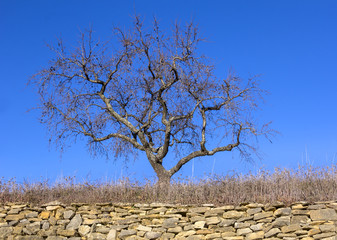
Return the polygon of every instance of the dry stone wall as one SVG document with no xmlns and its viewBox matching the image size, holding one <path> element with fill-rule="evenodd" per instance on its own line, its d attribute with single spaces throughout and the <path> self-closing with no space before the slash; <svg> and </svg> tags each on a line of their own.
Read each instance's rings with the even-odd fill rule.
<svg viewBox="0 0 337 240">
<path fill-rule="evenodd" d="M 337 209 L 337 202 L 320 202 L 312 204 L 300 202 L 287 206 L 281 203 L 271 204 L 262 204 L 252 203 L 235 206 L 224 206 L 216 207 L 210 204 L 195 206 L 163 204 L 156 203 L 150 204 L 96 204 L 92 205 L 75 203 L 67 206 L 57 202 L 53 202 L 40 206 L 32 206 L 28 204 L 8 204 L 0 206 L 0 239 L 26 240 L 33 239 L 61 240 L 68 239 L 75 240 L 88 239 L 106 239 L 110 240 L 121 239 L 125 240 L 146 239 L 187 239 L 191 240 L 206 239 L 248 240 L 263 239 L 280 239 L 289 240 L 296 239 L 309 240 L 314 239 L 331 240 L 336 239 Z"/>
</svg>

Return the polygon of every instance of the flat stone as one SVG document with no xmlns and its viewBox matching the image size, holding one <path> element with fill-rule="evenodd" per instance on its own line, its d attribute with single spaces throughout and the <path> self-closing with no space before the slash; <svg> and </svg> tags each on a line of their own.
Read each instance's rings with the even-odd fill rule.
<svg viewBox="0 0 337 240">
<path fill-rule="evenodd" d="M 247 211 L 248 209 L 246 206 L 242 205 L 240 206 L 236 206 L 235 209 L 237 211 Z"/>
<path fill-rule="evenodd" d="M 186 238 L 188 240 L 201 240 L 205 237 L 202 235 L 192 235 Z"/>
<path fill-rule="evenodd" d="M 268 218 L 273 216 L 273 212 L 264 212 L 262 213 L 258 213 L 254 214 L 254 220 L 256 221 L 261 219 Z"/>
<path fill-rule="evenodd" d="M 20 209 L 12 209 L 7 212 L 8 215 L 17 214 L 22 210 Z"/>
<path fill-rule="evenodd" d="M 317 204 L 313 205 L 308 206 L 308 208 L 306 209 L 311 210 L 315 210 L 322 209 L 326 208 L 326 205 L 324 204 Z"/>
<path fill-rule="evenodd" d="M 327 233 L 316 234 L 318 235 L 313 235 L 314 239 L 325 239 L 329 237 L 334 237 L 336 236 L 336 232 L 325 232 Z"/>
<path fill-rule="evenodd" d="M 161 237 L 162 233 L 158 232 L 147 232 L 145 235 L 146 238 L 149 239 L 157 239 Z"/>
<path fill-rule="evenodd" d="M 234 210 L 235 208 L 235 206 L 233 205 L 225 205 L 227 206 L 223 206 L 215 208 L 216 209 L 221 209 L 225 211 Z"/>
<path fill-rule="evenodd" d="M 229 212 L 225 212 L 223 215 L 223 218 L 226 219 L 238 219 L 244 216 L 244 213 L 243 212 L 235 211 L 227 211 Z"/>
<path fill-rule="evenodd" d="M 250 230 L 251 228 L 254 232 L 258 231 L 261 231 L 263 229 L 263 225 L 264 224 L 260 223 L 258 224 L 257 224 L 250 226 Z"/>
<path fill-rule="evenodd" d="M 217 215 L 223 215 L 224 211 L 224 210 L 220 208 L 221 209 L 216 208 L 214 209 L 213 209 L 206 211 L 204 215 L 205 217 Z"/>
<path fill-rule="evenodd" d="M 24 214 L 16 214 L 12 215 L 7 215 L 5 218 L 6 221 L 17 221 L 21 220 L 25 218 Z"/>
<path fill-rule="evenodd" d="M 127 225 L 134 223 L 140 222 L 140 220 L 136 218 L 127 218 L 123 219 L 117 220 L 117 224 L 122 225 L 126 224 Z"/>
<path fill-rule="evenodd" d="M 44 238 L 40 236 L 29 236 L 25 235 L 27 236 L 17 236 L 14 238 L 13 236 L 9 236 L 9 237 L 5 239 L 7 240 L 14 240 L 12 239 L 19 240 L 44 240 Z"/>
<path fill-rule="evenodd" d="M 200 229 L 199 231 L 198 229 L 196 233 L 199 235 L 204 235 L 214 233 L 209 229 Z"/>
<path fill-rule="evenodd" d="M 62 206 L 57 206 L 59 205 L 55 206 L 47 206 L 46 209 L 48 211 L 53 211 L 60 208 Z"/>
<path fill-rule="evenodd" d="M 195 208 L 191 208 L 190 207 L 189 212 L 196 213 L 204 213 L 209 210 L 210 210 L 210 207 L 197 207 Z"/>
<path fill-rule="evenodd" d="M 167 218 L 169 219 L 165 219 L 162 226 L 165 228 L 172 228 L 176 227 L 179 220 L 178 218 Z"/>
<path fill-rule="evenodd" d="M 332 232 L 336 231 L 336 228 L 334 224 L 322 224 L 324 225 L 320 225 L 319 227 L 322 233 L 323 232 Z"/>
<path fill-rule="evenodd" d="M 215 225 L 219 223 L 220 223 L 220 219 L 217 217 L 208 217 L 210 218 L 206 218 L 206 224 L 209 225 Z"/>
<path fill-rule="evenodd" d="M 310 224 L 311 226 L 315 226 L 324 224 L 326 221 L 312 221 Z"/>
<path fill-rule="evenodd" d="M 69 223 L 71 221 L 68 219 L 64 219 L 66 220 L 59 220 L 57 221 L 57 225 L 65 225 Z"/>
<path fill-rule="evenodd" d="M 308 235 L 311 236 L 321 233 L 320 229 L 312 228 L 314 229 L 310 229 L 308 232 Z"/>
<path fill-rule="evenodd" d="M 108 234 L 107 236 L 107 240 L 116 240 L 117 238 L 117 231 L 115 229 L 111 229 Z"/>
<path fill-rule="evenodd" d="M 115 229 L 115 230 L 119 231 L 123 229 L 125 229 L 129 227 L 128 225 L 113 225 L 112 224 L 111 229 Z"/>
<path fill-rule="evenodd" d="M 29 224 L 26 226 L 26 228 L 31 234 L 35 234 L 40 230 L 40 226 L 41 226 L 40 222 L 37 222 Z"/>
<path fill-rule="evenodd" d="M 303 210 L 307 209 L 306 203 L 302 204 L 304 203 L 297 203 L 299 204 L 295 204 L 290 207 L 294 210 Z"/>
<path fill-rule="evenodd" d="M 194 228 L 197 229 L 201 229 L 205 227 L 206 222 L 204 221 L 197 221 L 196 223 L 195 221 Z"/>
<path fill-rule="evenodd" d="M 0 223 L 0 228 L 3 227 L 8 227 L 10 225 L 6 222 L 2 222 L 4 223 Z"/>
<path fill-rule="evenodd" d="M 187 223 L 183 228 L 184 231 L 194 230 L 194 225 L 192 224 Z"/>
<path fill-rule="evenodd" d="M 276 236 L 279 238 L 284 238 L 282 239 L 291 238 L 296 238 L 294 240 L 296 239 L 297 235 L 294 233 L 280 233 Z"/>
<path fill-rule="evenodd" d="M 74 236 L 76 232 L 75 231 L 74 229 L 68 229 L 66 230 L 58 229 L 57 232 L 58 235 L 69 237 Z"/>
<path fill-rule="evenodd" d="M 206 221 L 206 218 L 203 216 L 194 216 L 190 218 L 190 222 L 193 223 L 197 222 L 198 221 Z"/>
<path fill-rule="evenodd" d="M 226 220 L 222 220 L 220 224 L 218 225 L 222 227 L 226 227 L 234 225 L 235 221 L 236 220 L 230 219 L 224 219 Z"/>
<path fill-rule="evenodd" d="M 281 227 L 285 226 L 290 225 L 290 216 L 284 216 L 276 218 L 274 222 L 272 223 L 272 227 L 278 228 Z"/>
<path fill-rule="evenodd" d="M 69 224 L 67 225 L 66 229 L 69 230 L 74 229 L 74 230 L 78 229 L 82 222 L 82 219 L 80 214 L 76 214 L 71 220 Z"/>
<path fill-rule="evenodd" d="M 249 215 L 253 215 L 262 211 L 262 208 L 260 207 L 256 208 L 252 208 L 247 210 L 247 214 Z"/>
<path fill-rule="evenodd" d="M 336 210 L 332 209 L 321 209 L 319 210 L 311 210 L 310 213 L 310 217 L 312 221 L 322 220 L 325 221 L 337 221 L 337 215 Z"/>
<path fill-rule="evenodd" d="M 253 220 L 254 216 L 252 215 L 248 215 L 250 216 L 244 216 L 236 220 L 238 222 L 246 222 L 252 220 Z"/>
<path fill-rule="evenodd" d="M 242 236 L 234 236 L 230 237 L 223 237 L 224 240 L 244 240 L 244 237 Z"/>
<path fill-rule="evenodd" d="M 130 236 L 138 234 L 137 233 L 137 231 L 135 230 L 122 230 L 118 237 L 121 239 L 125 239 L 125 238 Z"/>
<path fill-rule="evenodd" d="M 311 211 L 308 210 L 292 210 L 292 215 L 308 215 L 309 217 L 309 212 Z"/>
<path fill-rule="evenodd" d="M 291 220 L 291 224 L 302 224 L 309 223 L 311 221 L 307 216 L 303 215 L 296 215 L 292 217 Z"/>
<path fill-rule="evenodd" d="M 301 229 L 301 226 L 298 224 L 291 224 L 293 225 L 285 226 L 284 225 L 281 229 L 283 234 L 284 233 L 294 232 Z"/>
<path fill-rule="evenodd" d="M 308 231 L 306 230 L 298 230 L 294 232 L 297 236 L 303 235 L 307 235 L 308 233 Z"/>
<path fill-rule="evenodd" d="M 10 221 L 8 224 L 8 226 L 16 226 L 17 225 L 19 221 Z M 23 220 L 28 220 L 26 221 L 28 225 L 28 221 L 29 220 L 25 219 Z"/>
<path fill-rule="evenodd" d="M 72 210 L 68 210 L 64 212 L 63 215 L 65 219 L 71 219 L 75 214 L 76 213 Z"/>
<path fill-rule="evenodd" d="M 84 219 L 83 221 L 83 225 L 92 225 L 98 222 L 97 219 Z"/>
<path fill-rule="evenodd" d="M 190 231 L 186 231 L 178 233 L 176 237 L 186 237 L 196 234 L 196 231 L 192 230 L 188 230 Z M 173 234 L 173 236 L 172 239 L 174 236 Z"/>
<path fill-rule="evenodd" d="M 170 240 L 174 238 L 175 236 L 175 234 L 171 233 L 163 233 L 161 237 L 162 240 Z"/>
<path fill-rule="evenodd" d="M 247 235 L 248 233 L 252 233 L 252 230 L 249 228 L 240 228 L 242 229 L 237 229 L 237 235 L 241 235 L 239 236 L 243 235 Z"/>
<path fill-rule="evenodd" d="M 49 236 L 45 239 L 48 240 L 66 240 L 67 238 L 66 237 L 56 236 Z"/>
<path fill-rule="evenodd" d="M 149 208 L 150 206 L 150 204 L 146 204 L 138 203 L 133 205 L 135 206 L 133 207 L 140 208 Z"/>
<path fill-rule="evenodd" d="M 147 232 L 152 231 L 152 228 L 147 226 L 139 225 L 137 228 L 138 231 L 142 231 Z"/>
<path fill-rule="evenodd" d="M 172 233 L 178 233 L 182 232 L 182 227 L 178 226 L 177 226 L 173 228 L 169 228 L 167 231 L 167 232 Z"/>
<path fill-rule="evenodd" d="M 13 232 L 13 227 L 1 227 L 0 230 L 0 238 L 3 238 L 4 239 L 8 236 Z"/>
<path fill-rule="evenodd" d="M 90 235 L 89 233 L 87 240 L 106 240 L 106 236 L 104 234 L 100 233 L 91 233 Z"/>
<path fill-rule="evenodd" d="M 28 204 L 22 204 L 18 205 L 14 205 L 10 207 L 13 209 L 20 209 L 28 206 L 26 205 Z"/>
<path fill-rule="evenodd" d="M 79 226 L 78 230 L 79 234 L 83 237 L 85 236 L 90 232 L 91 228 L 90 226 L 86 225 L 83 225 Z"/>
<path fill-rule="evenodd" d="M 222 238 L 232 237 L 236 236 L 236 233 L 234 232 L 222 232 L 221 234 Z"/>
<path fill-rule="evenodd" d="M 27 218 L 37 218 L 38 216 L 38 212 L 28 212 L 30 213 L 26 213 L 25 216 Z"/>
<path fill-rule="evenodd" d="M 286 216 L 291 214 L 291 208 L 280 208 L 276 210 L 275 209 L 274 215 L 277 216 Z"/>
<path fill-rule="evenodd" d="M 205 239 L 214 239 L 221 238 L 221 234 L 219 233 L 214 233 L 210 234 L 207 234 L 205 237 Z"/>
<path fill-rule="evenodd" d="M 271 229 L 266 233 L 265 234 L 266 239 L 267 238 L 272 237 L 276 235 L 282 231 L 278 228 L 273 228 Z"/>
<path fill-rule="evenodd" d="M 263 239 L 264 237 L 264 232 L 262 231 L 258 231 L 260 232 L 249 233 L 251 234 L 246 235 L 245 240 L 254 240 Z"/>
<path fill-rule="evenodd" d="M 48 211 L 42 211 L 40 214 L 40 218 L 43 219 L 48 219 L 50 215 L 50 212 Z"/>
<path fill-rule="evenodd" d="M 163 214 L 167 211 L 167 208 L 165 207 L 159 207 L 161 208 L 156 208 L 149 211 L 148 210 L 148 214 L 154 214 L 158 213 Z"/>
<path fill-rule="evenodd" d="M 238 229 L 239 228 L 245 228 L 250 227 L 250 223 L 244 222 L 237 222 L 234 224 L 234 228 Z"/>
<path fill-rule="evenodd" d="M 17 226 L 13 228 L 13 230 L 12 234 L 18 235 L 22 233 L 22 231 L 23 227 L 19 227 Z"/>
</svg>

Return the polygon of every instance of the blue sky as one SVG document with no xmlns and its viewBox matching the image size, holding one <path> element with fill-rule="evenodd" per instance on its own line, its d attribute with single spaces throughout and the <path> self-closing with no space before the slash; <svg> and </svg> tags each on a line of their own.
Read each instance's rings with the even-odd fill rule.
<svg viewBox="0 0 337 240">
<path fill-rule="evenodd" d="M 256 172 L 258 168 L 272 169 L 276 167 L 296 168 L 298 164 L 320 166 L 330 165 L 337 161 L 337 1 L 260 1 L 220 0 L 216 1 L 182 0 L 159 1 L 155 0 L 92 1 L 58 0 L 51 1 L 0 0 L 0 68 L 1 76 L 0 113 L 0 177 L 7 179 L 15 177 L 20 182 L 25 180 L 34 181 L 43 178 L 54 180 L 63 176 L 75 176 L 79 179 L 117 179 L 124 175 L 140 180 L 153 177 L 154 173 L 142 154 L 135 162 L 131 161 L 127 165 L 122 161 L 106 161 L 104 157 L 92 159 L 86 150 L 84 142 L 77 142 L 60 157 L 60 153 L 48 143 L 47 131 L 37 120 L 39 113 L 35 111 L 27 112 L 30 108 L 36 106 L 38 97 L 32 88 L 27 88 L 26 84 L 30 76 L 47 64 L 52 56 L 45 43 L 53 43 L 57 37 L 62 37 L 66 43 L 75 44 L 80 31 L 91 26 L 102 39 L 110 34 L 113 26 L 130 26 L 132 15 L 136 12 L 148 21 L 155 15 L 165 28 L 178 19 L 182 23 L 192 20 L 199 25 L 201 33 L 207 40 L 202 49 L 205 54 L 216 60 L 217 71 L 220 75 L 233 68 L 242 78 L 261 73 L 261 87 L 270 92 L 258 115 L 262 121 L 273 120 L 273 127 L 282 134 L 274 138 L 272 144 L 262 139 L 260 143 L 260 152 L 263 156 L 262 160 L 257 159 L 254 163 L 245 163 L 234 153 L 221 153 L 211 157 L 194 160 L 194 176 L 203 177 L 205 173 L 226 173 L 233 170 L 244 173 L 249 171 Z M 188 163 L 179 174 L 189 177 L 192 175 L 192 163 Z"/>
</svg>

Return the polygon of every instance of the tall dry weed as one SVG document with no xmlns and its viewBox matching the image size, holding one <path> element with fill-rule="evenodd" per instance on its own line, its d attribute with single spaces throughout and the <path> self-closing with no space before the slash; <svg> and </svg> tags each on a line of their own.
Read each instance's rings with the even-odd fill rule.
<svg viewBox="0 0 337 240">
<path fill-rule="evenodd" d="M 246 174 L 241 174 L 233 172 L 226 175 L 212 175 L 212 177 L 197 179 L 178 179 L 173 181 L 171 185 L 164 189 L 156 185 L 154 181 L 144 180 L 143 182 L 133 181 L 127 178 L 120 179 L 117 181 L 84 181 L 76 183 L 76 177 L 67 177 L 57 182 L 52 184 L 47 180 L 31 183 L 27 182 L 21 183 L 17 183 L 15 179 L 6 180 L 3 178 L 0 179 L 0 203 L 13 202 L 25 202 L 36 204 L 57 200 L 64 203 L 79 202 L 93 203 L 108 202 L 145 203 L 158 202 L 188 204 L 195 204 L 212 203 L 216 205 L 237 204 L 244 202 L 259 202 L 263 203 L 281 201 L 285 203 L 290 203 L 298 201 L 328 201 L 337 199 L 337 165 L 332 166 L 317 168 L 311 166 L 307 167 L 300 166 L 296 169 L 284 169 L 276 168 L 273 172 L 262 170 L 255 174 L 250 173 Z"/>
</svg>

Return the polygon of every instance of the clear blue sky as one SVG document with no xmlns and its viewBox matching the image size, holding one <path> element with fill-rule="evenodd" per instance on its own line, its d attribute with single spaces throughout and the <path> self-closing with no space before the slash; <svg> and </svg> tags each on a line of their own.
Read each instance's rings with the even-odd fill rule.
<svg viewBox="0 0 337 240">
<path fill-rule="evenodd" d="M 166 27 L 177 19 L 182 23 L 193 19 L 198 24 L 202 34 L 208 42 L 203 49 L 204 53 L 215 59 L 219 73 L 226 72 L 232 67 L 242 77 L 261 74 L 261 86 L 270 92 L 259 116 L 264 120 L 272 120 L 274 128 L 282 133 L 271 144 L 264 140 L 260 140 L 260 151 L 264 158 L 253 163 L 242 162 L 235 153 L 222 153 L 209 158 L 202 158 L 194 161 L 194 177 L 212 172 L 220 174 L 233 170 L 244 173 L 250 170 L 254 172 L 259 168 L 272 169 L 276 167 L 296 168 L 298 164 L 312 164 L 316 166 L 332 165 L 333 161 L 337 162 L 337 0 L 311 1 L 269 1 L 212 0 L 208 1 L 190 0 L 142 0 L 104 1 L 46 0 L 0 0 L 0 71 L 1 75 L 0 114 L 0 175 L 7 179 L 16 177 L 18 181 L 48 178 L 55 180 L 61 176 L 76 175 L 79 180 L 88 176 L 92 179 L 114 179 L 123 176 L 130 176 L 141 180 L 155 175 L 146 159 L 140 155 L 139 160 L 125 165 L 122 160 L 115 162 L 100 158 L 92 159 L 86 149 L 83 142 L 77 142 L 60 157 L 60 153 L 53 147 L 49 147 L 46 128 L 37 121 L 38 111 L 25 112 L 37 104 L 38 96 L 32 89 L 25 86 L 29 77 L 46 64 L 52 55 L 44 44 L 55 42 L 56 38 L 62 36 L 65 42 L 74 43 L 78 36 L 79 30 L 91 26 L 102 39 L 111 33 L 113 25 L 130 27 L 131 17 L 135 11 L 149 21 L 154 15 Z M 192 164 L 188 164 L 181 171 L 182 176 L 192 176 Z"/>
</svg>

